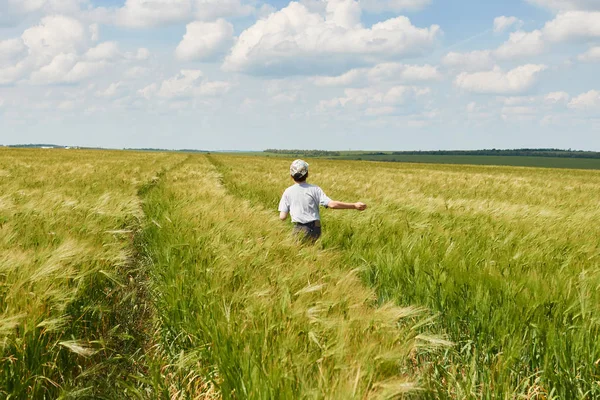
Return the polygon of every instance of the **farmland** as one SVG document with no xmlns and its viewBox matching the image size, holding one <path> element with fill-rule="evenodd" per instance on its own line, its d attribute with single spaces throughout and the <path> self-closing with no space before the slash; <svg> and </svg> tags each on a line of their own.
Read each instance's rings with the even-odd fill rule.
<svg viewBox="0 0 600 400">
<path fill-rule="evenodd" d="M 323 210 L 324 236 L 314 245 L 298 245 L 275 211 L 281 192 L 291 183 L 287 175 L 290 159 L 279 157 L 89 151 L 0 149 L 0 396 L 19 398 L 362 398 L 595 398 L 600 396 L 600 223 L 600 172 L 585 170 L 368 162 L 312 159 L 310 179 L 337 200 L 362 200 L 371 206 L 363 213 Z"/>
<path fill-rule="evenodd" d="M 355 151 L 320 151 L 266 150 L 260 155 L 294 158 L 316 157 L 334 160 L 349 160 L 409 163 L 477 165 L 507 166 L 524 167 L 579 169 L 600 169 L 600 159 L 597 152 L 580 152 L 560 151 L 554 152 L 514 150 L 482 151 L 450 151 L 428 152 L 377 152 Z"/>
</svg>

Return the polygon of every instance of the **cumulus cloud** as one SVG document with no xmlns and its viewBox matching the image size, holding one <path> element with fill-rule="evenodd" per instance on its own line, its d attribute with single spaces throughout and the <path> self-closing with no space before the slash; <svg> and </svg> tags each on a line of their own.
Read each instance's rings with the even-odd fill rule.
<svg viewBox="0 0 600 400">
<path fill-rule="evenodd" d="M 268 5 L 257 6 L 257 2 L 252 0 L 126 0 L 124 6 L 111 8 L 100 7 L 89 10 L 88 14 L 93 18 L 104 23 L 108 23 L 133 28 L 147 28 L 189 22 L 193 20 L 200 21 L 214 21 L 220 18 L 234 18 L 252 15 L 261 15 L 271 9 Z"/>
<path fill-rule="evenodd" d="M 231 44 L 233 40 L 233 25 L 223 19 L 220 19 L 215 22 L 192 22 L 186 26 L 186 33 L 176 49 L 175 53 L 178 59 L 183 60 L 207 60 L 223 54 Z"/>
<path fill-rule="evenodd" d="M 600 10 L 600 3 L 596 0 L 526 0 L 530 3 L 553 10 L 557 11 L 574 10 Z"/>
<path fill-rule="evenodd" d="M 98 35 L 97 24 L 87 25 L 72 17 L 57 14 L 42 18 L 39 24 L 26 29 L 19 38 L 0 41 L 0 84 L 11 84 L 19 81 L 32 83 L 37 85 L 67 83 L 76 83 L 99 74 L 109 66 L 119 62 L 137 60 L 148 51 L 140 48 L 137 53 L 123 53 L 116 42 L 109 42 L 97 43 Z"/>
<path fill-rule="evenodd" d="M 120 82 L 115 82 L 109 85 L 106 89 L 97 91 L 95 96 L 107 98 L 112 98 L 116 97 L 123 87 L 123 82 L 118 81 Z"/>
<path fill-rule="evenodd" d="M 600 38 L 600 12 L 586 11 L 561 11 L 551 20 L 546 23 L 542 29 L 536 30 L 529 32 L 521 31 L 513 32 L 507 41 L 490 54 L 496 59 L 505 60 L 529 57 L 532 55 L 538 55 L 548 50 L 551 44 L 563 42 L 570 42 Z M 495 25 L 495 29 L 500 27 L 505 20 L 500 21 L 496 18 Z M 579 60 L 588 61 L 588 55 L 582 55 Z M 589 56 L 592 60 L 594 56 L 593 52 Z"/>
<path fill-rule="evenodd" d="M 589 92 L 585 93 L 573 98 L 568 104 L 568 107 L 572 109 L 585 111 L 586 110 L 600 110 L 600 91 L 594 90 L 590 90 Z"/>
<path fill-rule="evenodd" d="M 440 80 L 442 77 L 437 67 L 432 66 L 428 64 L 424 65 L 407 65 L 399 63 L 381 63 L 367 71 L 367 76 L 370 82 L 402 81 L 407 82 L 423 82 Z"/>
<path fill-rule="evenodd" d="M 140 61 L 144 61 L 148 59 L 149 58 L 151 54 L 149 50 L 146 48 L 139 48 L 136 53 L 135 58 Z"/>
<path fill-rule="evenodd" d="M 0 0 L 0 26 L 5 25 L 5 26 L 16 25 L 28 16 L 33 17 L 38 17 L 44 14 L 74 14 L 80 11 L 82 5 L 86 4 L 88 0 Z"/>
<path fill-rule="evenodd" d="M 528 56 L 541 54 L 544 50 L 545 45 L 542 36 L 542 32 L 538 30 L 531 32 L 518 31 L 510 34 L 509 40 L 499 47 L 494 53 L 495 56 L 500 59 L 510 59 L 523 56 Z"/>
<path fill-rule="evenodd" d="M 428 28 L 416 28 L 408 18 L 402 16 L 377 23 L 370 28 L 366 28 L 360 25 L 360 8 L 355 0 L 332 0 L 327 5 L 326 16 L 311 11 L 303 4 L 292 2 L 286 7 L 257 22 L 242 33 L 224 63 L 224 69 L 230 71 L 239 71 L 256 74 L 280 74 L 283 70 L 287 74 L 308 74 L 320 71 L 337 71 L 350 64 L 364 64 L 427 53 L 433 46 L 441 33 L 439 26 L 435 25 Z"/>
<path fill-rule="evenodd" d="M 494 32 L 499 33 L 503 32 L 509 28 L 513 26 L 519 27 L 523 25 L 523 21 L 513 16 L 509 17 L 505 16 L 501 16 L 494 19 Z"/>
<path fill-rule="evenodd" d="M 427 6 L 431 3 L 431 0 L 359 0 L 360 6 L 365 10 L 371 12 L 377 13 L 389 11 L 395 12 L 399 12 L 407 10 L 419 10 Z"/>
<path fill-rule="evenodd" d="M 461 73 L 455 80 L 455 85 L 459 88 L 469 92 L 484 94 L 518 94 L 526 91 L 532 88 L 538 81 L 539 74 L 547 68 L 545 65 L 540 65 L 528 64 L 506 72 L 496 66 L 492 71 L 469 73 Z"/>
<path fill-rule="evenodd" d="M 45 16 L 39 25 L 30 28 L 24 31 L 21 38 L 31 54 L 35 54 L 36 57 L 43 58 L 55 56 L 59 54 L 70 54 L 77 53 L 86 48 L 89 44 L 91 40 L 91 32 L 79 21 L 73 18 L 62 15 Z"/>
<path fill-rule="evenodd" d="M 455 52 L 450 52 L 442 59 L 442 63 L 446 66 L 450 68 L 468 72 L 487 70 L 493 67 L 495 63 L 494 58 L 491 51 L 487 50 L 475 51 L 463 53 Z"/>
<path fill-rule="evenodd" d="M 62 54 L 55 57 L 52 62 L 36 71 L 32 72 L 30 79 L 30 83 L 39 84 L 68 83 L 78 82 L 96 75 L 102 71 L 108 64 L 104 61 L 77 61 L 77 56 L 70 54 Z"/>
<path fill-rule="evenodd" d="M 0 69 L 0 83 L 12 83 L 25 78 L 29 73 L 32 82 L 39 83 L 71 82 L 89 75 L 92 69 L 91 65 L 78 63 L 81 54 L 87 50 L 93 42 L 94 33 L 91 26 L 86 26 L 76 19 L 62 15 L 51 15 L 43 18 L 39 24 L 25 30 L 20 38 L 12 39 L 2 42 L 2 48 L 13 49 L 5 54 L 13 55 L 12 66 L 4 59 L 4 67 Z"/>
<path fill-rule="evenodd" d="M 501 59 L 509 59 L 540 54 L 546 50 L 549 44 L 555 43 L 600 38 L 600 12 L 582 11 L 569 11 L 559 13 L 555 18 L 547 22 L 542 29 L 529 32 L 518 31 L 511 34 L 509 40 L 499 47 L 493 54 Z"/>
<path fill-rule="evenodd" d="M 148 99 L 155 97 L 166 99 L 182 99 L 206 96 L 219 96 L 229 91 L 231 87 L 230 82 L 216 81 L 207 81 L 200 70 L 181 70 L 179 74 L 165 80 L 160 84 L 153 83 L 138 91 L 139 95 Z"/>
<path fill-rule="evenodd" d="M 15 63 L 17 59 L 23 58 L 26 54 L 27 47 L 26 47 L 21 38 L 14 38 L 0 41 L 0 66 L 7 65 L 11 65 Z"/>
<path fill-rule="evenodd" d="M 113 60 L 121 56 L 117 42 L 104 42 L 99 44 L 95 47 L 91 48 L 86 52 L 84 56 L 87 60 L 94 61 L 109 60 Z"/>
<path fill-rule="evenodd" d="M 325 87 L 329 86 L 334 87 L 345 87 L 350 86 L 364 78 L 365 70 L 361 69 L 353 69 L 341 75 L 337 76 L 318 76 L 313 79 L 313 83 L 317 86 Z"/>
<path fill-rule="evenodd" d="M 213 21 L 220 18 L 228 18 L 248 16 L 256 12 L 254 7 L 248 4 L 244 4 L 239 0 L 195 0 L 195 18 L 202 21 Z"/>
<path fill-rule="evenodd" d="M 389 88 L 370 87 L 357 89 L 353 88 L 345 89 L 344 96 L 321 101 L 318 107 L 319 111 L 323 112 L 334 109 L 347 109 L 364 113 L 367 116 L 378 116 L 398 114 L 406 104 L 410 110 L 414 110 L 415 103 L 413 100 L 423 96 L 427 96 L 431 93 L 430 89 L 399 85 Z"/>
<path fill-rule="evenodd" d="M 586 52 L 578 56 L 578 60 L 585 62 L 593 62 L 600 61 L 600 47 L 592 47 Z"/>
<path fill-rule="evenodd" d="M 546 23 L 543 29 L 544 35 L 548 40 L 556 42 L 578 39 L 596 38 L 600 37 L 600 12 L 572 11 L 558 14 L 556 18 Z"/>
<path fill-rule="evenodd" d="M 126 0 L 125 5 L 115 11 L 114 20 L 119 25 L 136 28 L 157 26 L 186 20 L 192 13 L 192 5 L 190 0 Z"/>
<path fill-rule="evenodd" d="M 550 105 L 559 104 L 567 104 L 570 98 L 569 94 L 563 91 L 558 91 L 560 92 L 554 92 L 547 94 L 544 98 L 544 102 L 547 104 L 552 104 Z"/>
<path fill-rule="evenodd" d="M 312 79 L 316 86 L 351 86 L 355 84 L 375 84 L 383 82 L 427 82 L 441 80 L 442 76 L 437 67 L 429 65 L 409 65 L 391 62 L 389 63 L 382 63 L 370 68 L 364 68 L 354 69 L 338 76 L 319 76 Z"/>
</svg>

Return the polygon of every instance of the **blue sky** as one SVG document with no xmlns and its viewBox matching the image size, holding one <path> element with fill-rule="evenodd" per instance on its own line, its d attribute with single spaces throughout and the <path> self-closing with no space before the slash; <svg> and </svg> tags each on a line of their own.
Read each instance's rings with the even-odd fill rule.
<svg viewBox="0 0 600 400">
<path fill-rule="evenodd" d="M 558 147 L 600 151 L 600 3 L 596 0 L 509 0 L 500 2 L 467 0 L 304 0 L 298 2 L 245 0 L 0 0 L 0 144 L 48 143 L 119 148 L 140 147 L 259 150 L 269 148 L 370 149 L 390 150 Z"/>
</svg>

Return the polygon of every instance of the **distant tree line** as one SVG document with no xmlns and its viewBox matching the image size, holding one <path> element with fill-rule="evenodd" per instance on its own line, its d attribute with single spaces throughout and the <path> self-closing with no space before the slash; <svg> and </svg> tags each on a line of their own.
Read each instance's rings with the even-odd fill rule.
<svg viewBox="0 0 600 400">
<path fill-rule="evenodd" d="M 538 149 L 533 149 L 526 148 L 522 149 L 504 150 L 495 149 L 491 149 L 464 151 L 424 151 L 402 152 L 393 152 L 392 155 L 449 155 L 458 156 L 462 155 L 497 156 L 525 156 L 548 157 L 573 158 L 591 158 L 600 159 L 600 153 L 587 151 L 579 151 L 555 149 L 546 149 L 542 148 Z"/>
<path fill-rule="evenodd" d="M 272 149 L 268 149 L 263 151 L 266 153 L 279 154 L 300 156 L 319 157 L 336 156 L 340 156 L 343 154 L 338 151 L 312 150 L 284 150 Z"/>
<path fill-rule="evenodd" d="M 596 152 L 575 150 L 567 150 L 548 148 L 540 148 L 536 149 L 524 148 L 510 150 L 494 149 L 472 150 L 448 150 L 426 151 L 404 151 L 382 152 L 368 152 L 348 153 L 337 151 L 309 150 L 286 150 L 268 149 L 264 152 L 271 153 L 298 156 L 324 157 L 350 155 L 368 156 L 405 155 L 422 155 L 445 156 L 523 156 L 573 158 L 585 158 L 600 159 L 600 152 Z"/>
<path fill-rule="evenodd" d="M 182 149 L 176 150 L 157 148 L 126 148 L 123 150 L 134 151 L 156 152 L 176 152 L 197 153 L 206 153 L 209 152 L 205 150 L 189 149 Z"/>
</svg>

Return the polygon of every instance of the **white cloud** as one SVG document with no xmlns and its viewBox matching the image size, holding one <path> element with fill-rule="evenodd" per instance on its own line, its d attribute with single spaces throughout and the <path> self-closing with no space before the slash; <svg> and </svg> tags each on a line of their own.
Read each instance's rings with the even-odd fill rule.
<svg viewBox="0 0 600 400">
<path fill-rule="evenodd" d="M 468 72 L 486 70 L 492 68 L 494 65 L 494 59 L 491 51 L 487 50 L 475 51 L 465 53 L 451 52 L 446 55 L 442 60 L 442 63 L 449 68 L 457 69 Z"/>
<path fill-rule="evenodd" d="M 171 23 L 184 21 L 192 16 L 192 5 L 191 0 L 126 0 L 125 5 L 115 11 L 114 20 L 119 25 L 136 28 L 142 28 L 162 25 Z"/>
<path fill-rule="evenodd" d="M 561 91 L 559 92 L 554 92 L 547 94 L 544 98 L 544 102 L 547 104 L 552 104 L 550 105 L 559 104 L 567 104 L 570 98 L 570 95 L 565 92 Z"/>
<path fill-rule="evenodd" d="M 223 19 L 220 19 L 215 22 L 193 22 L 187 25 L 185 34 L 175 51 L 177 58 L 181 60 L 204 60 L 211 59 L 219 55 L 223 54 L 233 41 L 233 25 Z"/>
<path fill-rule="evenodd" d="M 275 74 L 285 70 L 286 74 L 308 74 L 320 71 L 335 71 L 351 64 L 375 63 L 379 61 L 427 53 L 433 46 L 441 32 L 439 26 L 435 25 L 423 29 L 413 26 L 408 18 L 402 16 L 378 23 L 369 28 L 364 28 L 359 24 L 360 10 L 353 0 L 337 0 L 328 3 L 327 17 L 311 12 L 302 4 L 291 2 L 287 7 L 257 22 L 242 33 L 224 63 L 224 70 L 263 74 Z"/>
<path fill-rule="evenodd" d="M 84 56 L 85 59 L 91 61 L 114 60 L 121 56 L 117 42 L 103 42 L 92 48 L 87 51 Z"/>
<path fill-rule="evenodd" d="M 474 102 L 470 102 L 466 107 L 466 111 L 470 113 L 472 113 L 476 112 L 480 110 L 480 107 Z"/>
<path fill-rule="evenodd" d="M 506 106 L 502 108 L 501 113 L 503 116 L 508 115 L 533 115 L 537 113 L 537 109 L 535 107 L 521 106 Z"/>
<path fill-rule="evenodd" d="M 159 85 L 155 83 L 147 86 L 139 91 L 138 94 L 148 99 L 156 96 L 160 98 L 176 100 L 204 96 L 219 96 L 229 91 L 231 87 L 230 82 L 214 81 L 206 81 L 203 76 L 201 70 L 181 70 L 179 74 L 175 76 L 165 80 Z"/>
<path fill-rule="evenodd" d="M 332 77 L 326 76 L 318 76 L 313 79 L 314 84 L 321 87 L 330 86 L 339 87 L 346 86 L 344 87 L 350 86 L 356 82 L 364 77 L 364 70 L 360 69 L 355 69 L 347 72 L 341 75 Z"/>
<path fill-rule="evenodd" d="M 296 103 L 301 97 L 303 92 L 303 86 L 299 83 L 289 79 L 281 79 L 277 80 L 273 80 L 269 81 L 264 90 L 268 96 L 271 103 L 279 104 L 292 103 Z"/>
<path fill-rule="evenodd" d="M 7 84 L 11 84 L 17 81 L 22 78 L 25 74 L 27 70 L 26 66 L 22 63 L 18 63 L 17 65 L 3 68 L 0 68 L 0 84 L 4 85 Z"/>
<path fill-rule="evenodd" d="M 23 58 L 26 54 L 26 47 L 23 42 L 20 38 L 11 39 L 5 40 L 0 41 L 0 66 L 5 65 L 13 65 L 17 59 Z"/>
<path fill-rule="evenodd" d="M 405 10 L 409 10 L 413 11 L 422 9 L 430 4 L 432 0 L 359 0 L 360 5 L 364 10 L 377 13 L 389 11 L 394 12 L 400 12 Z"/>
<path fill-rule="evenodd" d="M 555 19 L 546 23 L 543 29 L 544 37 L 550 41 L 557 42 L 579 39 L 596 38 L 600 38 L 600 12 L 571 11 L 558 14 Z"/>
<path fill-rule="evenodd" d="M 334 25 L 349 30 L 356 29 L 360 29 L 360 24 L 361 8 L 358 2 L 351 0 L 328 0 L 326 7 L 326 21 L 328 21 Z"/>
<path fill-rule="evenodd" d="M 173 24 L 186 23 L 194 20 L 207 22 L 214 21 L 220 18 L 234 18 L 252 15 L 262 15 L 272 9 L 268 4 L 257 9 L 257 2 L 252 0 L 126 0 L 122 7 L 114 8 L 98 7 L 87 12 L 92 18 L 104 23 L 109 23 L 132 28 L 149 28 Z"/>
<path fill-rule="evenodd" d="M 74 101 L 70 100 L 66 100 L 61 102 L 60 102 L 57 107 L 60 110 L 65 111 L 69 111 L 74 109 L 76 105 L 76 104 Z"/>
<path fill-rule="evenodd" d="M 255 8 L 252 5 L 244 4 L 239 0 L 196 0 L 195 2 L 196 10 L 194 14 L 197 19 L 203 21 L 213 21 L 219 18 L 227 18 L 248 16 L 256 12 Z"/>
<path fill-rule="evenodd" d="M 60 54 L 77 53 L 86 48 L 89 44 L 91 40 L 90 35 L 85 26 L 80 22 L 73 18 L 61 15 L 45 16 L 39 25 L 30 28 L 24 31 L 21 38 L 31 54 L 42 61 Z"/>
<path fill-rule="evenodd" d="M 469 92 L 484 94 L 516 94 L 524 92 L 533 87 L 537 82 L 540 72 L 544 71 L 547 67 L 544 65 L 537 65 L 530 64 L 521 66 L 507 72 L 502 71 L 499 67 L 495 67 L 492 71 L 471 73 L 461 73 L 455 80 L 455 85 L 459 88 Z"/>
<path fill-rule="evenodd" d="M 510 59 L 518 57 L 536 55 L 541 54 L 544 50 L 544 42 L 542 38 L 542 32 L 536 29 L 535 31 L 529 32 L 518 31 L 510 34 L 509 40 L 499 47 L 494 53 L 495 56 L 500 59 Z"/>
<path fill-rule="evenodd" d="M 3 10 L 0 14 L 0 26 L 5 25 L 17 25 L 27 17 L 38 17 L 42 15 L 63 14 L 75 14 L 80 11 L 82 5 L 87 4 L 87 0 L 0 0 L 0 10 Z"/>
<path fill-rule="evenodd" d="M 509 17 L 505 16 L 501 16 L 494 19 L 494 32 L 499 33 L 503 32 L 509 28 L 513 26 L 521 27 L 523 25 L 523 21 L 513 16 Z"/>
<path fill-rule="evenodd" d="M 68 83 L 77 82 L 90 77 L 98 73 L 106 66 L 106 62 L 119 54 L 115 43 L 109 42 L 100 44 L 94 48 L 89 49 L 90 44 L 93 43 L 94 30 L 85 26 L 79 21 L 73 18 L 61 15 L 54 15 L 43 18 L 40 24 L 24 31 L 22 39 L 28 50 L 28 56 L 22 63 L 31 71 L 30 82 L 36 84 Z"/>
<path fill-rule="evenodd" d="M 31 75 L 31 79 L 32 83 L 41 83 L 41 84 L 57 82 L 63 82 L 69 71 L 71 71 L 77 62 L 77 56 L 74 54 L 67 54 L 61 53 L 55 57 L 50 63 L 33 72 Z"/>
<path fill-rule="evenodd" d="M 561 12 L 553 19 L 547 22 L 541 30 L 535 30 L 531 32 L 518 31 L 511 34 L 509 40 L 492 53 L 499 59 L 511 59 L 541 54 L 549 48 L 549 44 L 553 43 L 600 38 L 600 12 L 576 11 L 568 11 L 566 12 Z"/>
<path fill-rule="evenodd" d="M 430 95 L 430 90 L 407 86 L 395 86 L 390 88 L 384 88 L 372 87 L 356 89 L 352 88 L 345 89 L 343 97 L 334 98 L 329 100 L 324 100 L 319 103 L 318 110 L 322 112 L 337 109 L 347 109 L 353 113 L 360 112 L 367 116 L 379 116 L 397 114 L 405 107 L 413 111 L 417 98 Z"/>
<path fill-rule="evenodd" d="M 558 11 L 573 10 L 600 10 L 600 3 L 596 0 L 526 0 L 529 2 L 536 5 Z"/>
<path fill-rule="evenodd" d="M 591 47 L 587 52 L 580 55 L 578 57 L 579 60 L 585 62 L 591 62 L 600 61 L 600 47 Z"/>
<path fill-rule="evenodd" d="M 104 69 L 108 64 L 104 61 L 78 61 L 78 56 L 74 54 L 58 54 L 49 64 L 44 66 L 38 70 L 32 72 L 30 79 L 30 83 L 39 84 L 70 83 L 78 82 L 96 75 Z"/>
<path fill-rule="evenodd" d="M 97 24 L 86 25 L 74 18 L 64 15 L 53 15 L 45 17 L 36 25 L 24 30 L 20 38 L 11 39 L 0 42 L 0 84 L 9 84 L 17 82 L 27 82 L 37 85 L 68 83 L 77 83 L 97 75 L 112 65 L 140 60 L 147 57 L 148 51 L 140 48 L 137 53 L 123 53 L 116 42 L 106 42 L 95 44 L 98 37 Z"/>
<path fill-rule="evenodd" d="M 600 110 L 600 91 L 592 90 L 573 98 L 568 104 L 569 108 L 577 110 Z"/>
<path fill-rule="evenodd" d="M 384 82 L 427 82 L 441 80 L 442 76 L 437 67 L 429 65 L 408 65 L 400 63 L 382 63 L 370 68 L 363 68 L 351 70 L 341 75 L 332 77 L 326 76 L 320 76 L 312 79 L 316 86 L 330 86 L 347 87 L 356 84 L 365 84 L 369 83 L 374 84 Z"/>
<path fill-rule="evenodd" d="M 108 98 L 112 98 L 116 97 L 119 92 L 122 88 L 124 83 L 120 82 L 115 82 L 111 84 L 105 89 L 96 92 L 96 96 L 101 97 Z"/>
<path fill-rule="evenodd" d="M 503 97 L 498 100 L 501 100 L 504 105 L 509 107 L 526 105 L 533 104 L 537 102 L 538 102 L 538 98 L 531 96 L 511 96 L 507 97 Z"/>
<path fill-rule="evenodd" d="M 125 73 L 125 77 L 132 79 L 139 78 L 145 75 L 150 71 L 147 67 L 136 66 L 134 67 L 130 67 Z"/>
<path fill-rule="evenodd" d="M 376 65 L 366 73 L 370 82 L 399 81 L 409 82 L 430 81 L 440 80 L 442 76 L 436 67 L 429 65 L 407 65 L 399 63 L 384 63 Z"/>
<path fill-rule="evenodd" d="M 149 58 L 151 54 L 149 50 L 146 48 L 139 48 L 137 51 L 135 58 L 140 61 L 144 61 L 148 59 Z"/>
</svg>

